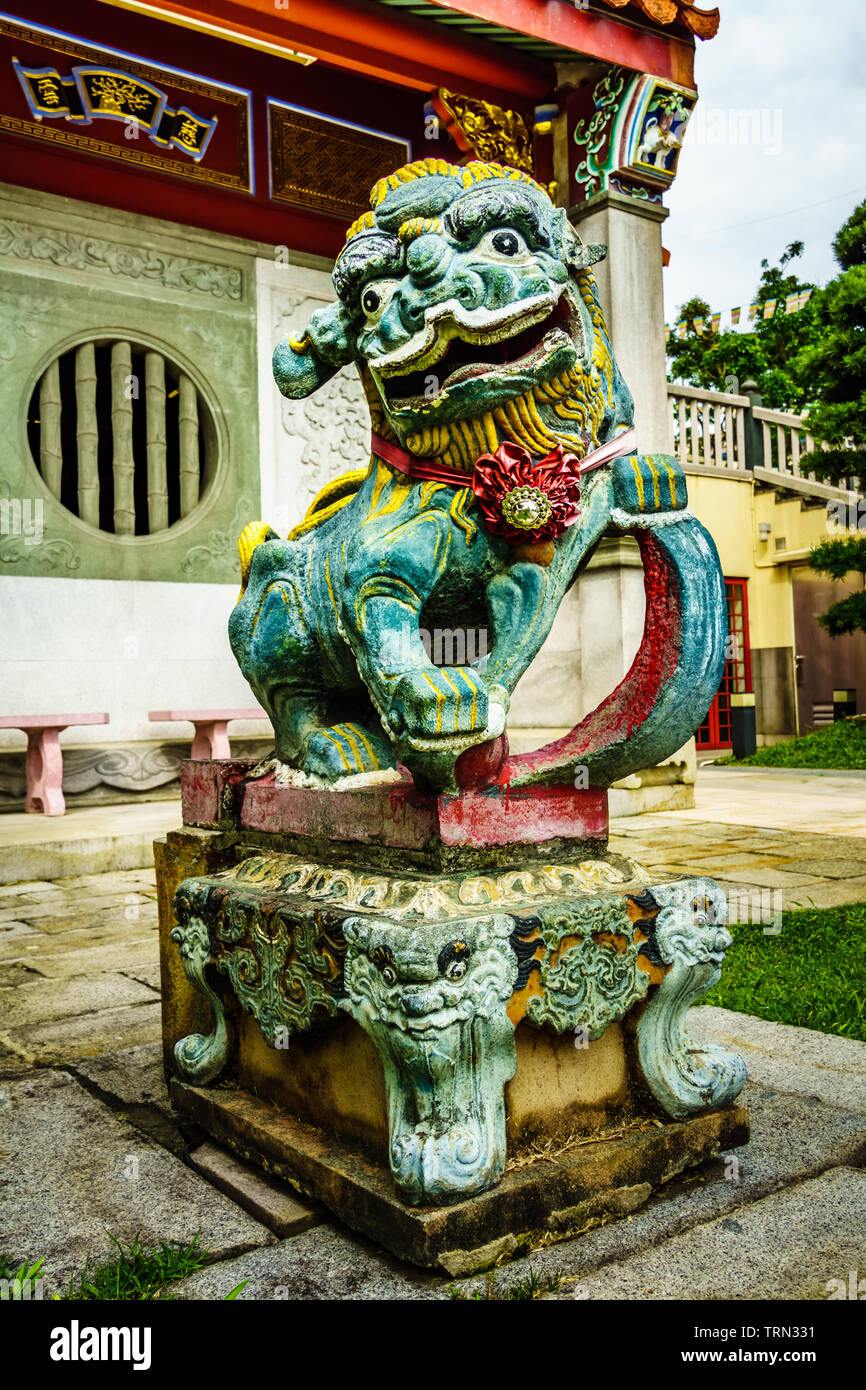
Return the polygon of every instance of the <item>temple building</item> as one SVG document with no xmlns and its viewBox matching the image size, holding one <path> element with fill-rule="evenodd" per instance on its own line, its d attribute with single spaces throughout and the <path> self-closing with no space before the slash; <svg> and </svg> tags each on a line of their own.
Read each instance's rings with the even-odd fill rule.
<svg viewBox="0 0 866 1390">
<path fill-rule="evenodd" d="M 189 749 L 190 726 L 147 718 L 150 711 L 247 708 L 252 698 L 229 650 L 225 626 L 238 589 L 237 537 L 248 521 L 260 517 L 283 534 L 299 521 L 326 480 L 368 462 L 369 419 L 360 382 L 346 369 L 307 401 L 284 401 L 274 386 L 270 361 L 275 343 L 335 296 L 329 272 L 350 223 L 367 209 L 372 183 L 412 160 L 496 161 L 533 174 L 564 208 L 583 239 L 609 246 L 596 278 L 617 358 L 634 396 L 638 444 L 643 452 L 671 450 L 673 417 L 665 379 L 662 224 L 686 124 L 696 101 L 695 44 L 714 35 L 719 15 L 681 0 L 463 0 L 453 3 L 395 0 L 107 0 L 33 0 L 24 14 L 0 16 L 0 135 L 3 207 L 0 217 L 0 407 L 4 428 L 0 562 L 5 644 L 5 712 L 108 711 L 111 724 L 68 731 L 63 780 L 69 805 L 176 794 L 178 762 Z M 516 693 L 509 732 L 518 751 L 568 729 L 620 681 L 637 647 L 643 620 L 643 577 L 636 546 L 611 536 L 599 545 L 580 591 L 567 597 L 542 655 Z M 619 808 L 689 804 L 691 773 L 688 752 L 623 790 Z M 20 810 L 25 790 L 20 734 L 0 732 L 0 807 Z M 233 725 L 234 751 L 267 749 L 266 721 Z M 594 616 L 614 594 L 619 621 L 601 630 Z"/>
</svg>

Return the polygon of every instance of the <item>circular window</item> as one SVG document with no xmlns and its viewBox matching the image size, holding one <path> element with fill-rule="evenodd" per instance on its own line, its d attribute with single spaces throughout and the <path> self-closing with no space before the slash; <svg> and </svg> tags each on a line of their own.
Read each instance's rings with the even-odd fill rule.
<svg viewBox="0 0 866 1390">
<path fill-rule="evenodd" d="M 166 530 L 196 510 L 216 471 L 217 435 L 207 402 L 184 370 L 160 352 L 128 340 L 96 339 L 61 354 L 38 380 L 30 401 L 27 425 L 30 451 L 47 488 L 75 517 L 104 532 L 119 536 L 149 536 Z"/>
</svg>

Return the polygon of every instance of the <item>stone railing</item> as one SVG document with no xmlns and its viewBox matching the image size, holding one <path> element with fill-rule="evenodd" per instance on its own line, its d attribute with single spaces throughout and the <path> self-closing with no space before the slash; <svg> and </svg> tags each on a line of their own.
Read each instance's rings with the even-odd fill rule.
<svg viewBox="0 0 866 1390">
<path fill-rule="evenodd" d="M 674 451 L 681 466 L 745 469 L 748 465 L 746 461 L 746 413 L 750 406 L 749 396 L 711 391 L 669 382 L 667 390 L 672 409 Z"/>
<path fill-rule="evenodd" d="M 818 482 L 813 474 L 801 468 L 800 457 L 816 447 L 803 416 L 766 409 L 753 382 L 744 385 L 745 394 L 724 393 L 668 382 L 667 392 L 671 408 L 672 446 L 677 459 L 685 469 L 726 469 L 751 471 L 764 484 L 786 485 L 824 497 L 846 496 L 849 490 Z"/>
</svg>

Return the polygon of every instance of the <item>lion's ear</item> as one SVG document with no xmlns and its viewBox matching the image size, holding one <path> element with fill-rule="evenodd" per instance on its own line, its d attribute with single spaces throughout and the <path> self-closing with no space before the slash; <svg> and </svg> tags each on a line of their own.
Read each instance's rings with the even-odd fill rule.
<svg viewBox="0 0 866 1390">
<path fill-rule="evenodd" d="M 556 213 L 556 234 L 562 257 L 571 270 L 576 271 L 587 269 L 607 256 L 607 247 L 601 243 L 584 244 L 579 235 L 569 221 L 566 208 L 557 208 Z"/>
<path fill-rule="evenodd" d="M 278 343 L 273 355 L 273 374 L 282 395 L 295 399 L 307 397 L 328 381 L 340 368 L 353 360 L 354 333 L 350 319 L 343 305 L 337 301 L 313 314 L 306 331 L 298 338 L 288 334 Z"/>
</svg>

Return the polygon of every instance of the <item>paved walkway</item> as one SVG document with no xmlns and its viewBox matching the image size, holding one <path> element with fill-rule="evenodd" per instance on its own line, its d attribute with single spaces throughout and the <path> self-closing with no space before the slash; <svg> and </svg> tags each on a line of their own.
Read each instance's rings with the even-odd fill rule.
<svg viewBox="0 0 866 1390">
<path fill-rule="evenodd" d="M 18 1261 L 43 1255 L 50 1289 L 59 1290 L 90 1254 L 99 1259 L 112 1253 L 107 1231 L 125 1240 L 190 1240 L 197 1230 L 216 1263 L 184 1283 L 182 1297 L 220 1299 L 242 1279 L 251 1280 L 241 1298 L 451 1298 L 452 1282 L 397 1263 L 317 1209 L 304 1208 L 274 1231 L 260 1205 L 251 1214 L 183 1162 L 190 1139 L 168 1105 L 161 1065 L 156 901 L 152 869 L 129 870 L 10 884 L 0 891 L 0 1249 Z M 501 1270 L 500 1283 L 556 1274 L 562 1285 L 547 1298 L 826 1298 L 828 1281 L 866 1267 L 866 1045 L 710 1008 L 692 1012 L 694 1035 L 726 1042 L 747 1057 L 754 1138 L 747 1148 L 670 1184 L 632 1217 L 538 1252 Z M 653 866 L 711 873 L 731 886 L 779 887 L 786 904 L 798 900 L 822 903 L 866 900 L 866 778 L 788 776 L 719 769 L 699 775 L 697 810 L 621 820 L 614 825 L 614 846 Z M 56 841 L 72 824 L 72 815 L 61 824 L 27 818 Z M 159 803 L 158 816 L 171 824 L 172 803 Z M 469 1293 L 480 1281 L 464 1280 L 457 1287 Z"/>
<path fill-rule="evenodd" d="M 808 773 L 775 769 L 708 768 L 698 770 L 695 809 L 616 819 L 611 826 L 611 847 L 651 867 L 674 872 L 705 873 L 717 880 L 742 908 L 754 891 L 780 894 L 780 907 L 827 907 L 866 900 L 866 773 Z"/>
</svg>

